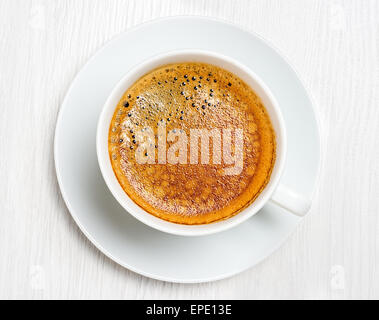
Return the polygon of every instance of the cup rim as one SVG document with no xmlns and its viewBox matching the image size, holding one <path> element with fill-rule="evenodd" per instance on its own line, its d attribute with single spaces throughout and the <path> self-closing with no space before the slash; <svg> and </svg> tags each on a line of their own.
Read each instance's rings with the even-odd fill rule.
<svg viewBox="0 0 379 320">
<path fill-rule="evenodd" d="M 275 97 L 265 83 L 252 70 L 230 57 L 211 51 L 195 49 L 182 49 L 170 51 L 153 56 L 139 63 L 127 71 L 119 81 L 109 95 L 103 107 L 98 120 L 96 139 L 96 150 L 99 165 L 104 181 L 114 197 L 127 212 L 143 223 L 158 230 L 175 235 L 188 236 L 197 236 L 213 234 L 232 228 L 247 220 L 254 215 L 268 202 L 279 183 L 285 164 L 287 149 L 287 138 L 285 124 L 279 105 Z M 157 217 L 143 209 L 134 202 L 121 187 L 112 168 L 108 150 L 108 137 L 110 122 L 117 104 L 126 90 L 143 75 L 162 65 L 175 62 L 203 62 L 213 64 L 206 59 L 220 62 L 220 64 L 213 63 L 235 74 L 244 80 L 257 94 L 261 99 L 268 113 L 274 128 L 276 140 L 276 160 L 269 181 L 263 190 L 254 201 L 240 212 L 232 217 L 206 224 L 194 225 L 185 225 L 167 221 Z M 191 58 L 182 58 L 186 56 L 191 56 Z"/>
</svg>

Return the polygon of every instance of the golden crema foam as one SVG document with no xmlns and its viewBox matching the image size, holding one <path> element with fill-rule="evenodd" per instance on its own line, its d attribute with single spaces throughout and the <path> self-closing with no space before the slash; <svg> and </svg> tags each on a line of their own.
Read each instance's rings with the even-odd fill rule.
<svg viewBox="0 0 379 320">
<path fill-rule="evenodd" d="M 128 88 L 116 107 L 109 130 L 109 154 L 114 172 L 122 188 L 135 203 L 148 212 L 167 221 L 183 224 L 205 224 L 228 218 L 236 214 L 253 202 L 268 183 L 275 161 L 276 144 L 274 131 L 267 113 L 260 99 L 250 87 L 234 74 L 219 67 L 207 64 L 190 62 L 165 65 L 146 74 Z M 195 135 L 200 130 L 211 133 L 207 150 L 203 140 Z M 174 148 L 180 138 L 187 142 L 187 149 L 181 152 Z M 242 133 L 242 158 L 237 156 L 238 133 Z M 231 159 L 226 160 L 224 147 L 229 141 Z M 181 158 L 175 163 L 169 161 L 170 154 L 177 159 Z M 209 150 L 208 160 L 201 152 Z M 145 140 L 141 140 L 141 132 L 145 134 Z M 221 147 L 221 151 L 217 154 L 214 150 Z M 229 161 L 238 158 L 240 163 Z"/>
</svg>

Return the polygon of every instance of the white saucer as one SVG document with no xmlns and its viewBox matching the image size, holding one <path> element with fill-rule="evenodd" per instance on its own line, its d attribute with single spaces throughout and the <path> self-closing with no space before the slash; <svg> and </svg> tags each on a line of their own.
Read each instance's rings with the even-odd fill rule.
<svg viewBox="0 0 379 320">
<path fill-rule="evenodd" d="M 287 125 L 288 137 L 288 158 L 282 181 L 294 190 L 311 198 L 317 181 L 320 159 L 320 144 L 317 119 L 309 96 L 294 71 L 275 49 L 257 36 L 226 23 L 199 17 L 172 17 L 144 24 L 125 33 L 110 42 L 93 57 L 76 77 L 62 105 L 57 124 L 55 140 L 55 159 L 57 175 L 62 194 L 68 208 L 79 227 L 98 249 L 121 265 L 135 272 L 156 279 L 174 282 L 190 283 L 211 281 L 232 276 L 257 264 L 278 248 L 295 228 L 300 219 L 271 204 L 264 207 L 258 214 L 236 228 L 214 235 L 191 238 L 169 235 L 143 225 L 122 209 L 105 185 L 98 167 L 95 148 L 96 126 L 101 109 L 110 92 L 127 70 L 142 60 L 162 52 L 176 49 L 193 48 L 215 51 L 234 58 L 252 69 L 268 85 L 279 102 Z"/>
</svg>

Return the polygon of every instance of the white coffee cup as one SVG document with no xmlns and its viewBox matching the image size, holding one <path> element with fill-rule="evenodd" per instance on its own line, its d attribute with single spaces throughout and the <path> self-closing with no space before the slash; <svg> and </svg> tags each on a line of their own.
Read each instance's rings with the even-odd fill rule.
<svg viewBox="0 0 379 320">
<path fill-rule="evenodd" d="M 285 125 L 278 103 L 269 89 L 258 76 L 246 67 L 233 59 L 213 52 L 198 50 L 177 50 L 155 56 L 131 69 L 119 82 L 111 93 L 104 106 L 98 122 L 97 133 L 97 155 L 100 168 L 105 181 L 112 194 L 128 213 L 147 225 L 161 231 L 173 234 L 187 236 L 195 236 L 211 234 L 229 229 L 247 220 L 259 211 L 267 202 L 271 201 L 284 208 L 289 212 L 301 216 L 305 215 L 309 209 L 311 204 L 310 200 L 280 184 L 280 180 L 285 164 L 287 148 L 287 139 Z M 247 83 L 260 97 L 270 117 L 276 136 L 277 147 L 276 152 L 276 160 L 270 180 L 264 189 L 252 204 L 236 215 L 227 219 L 203 225 L 187 225 L 172 223 L 156 217 L 139 207 L 125 192 L 118 181 L 112 167 L 108 151 L 108 136 L 111 120 L 118 102 L 129 87 L 142 76 L 154 69 L 166 64 L 179 62 L 203 62 L 221 67 L 235 74 Z"/>
</svg>

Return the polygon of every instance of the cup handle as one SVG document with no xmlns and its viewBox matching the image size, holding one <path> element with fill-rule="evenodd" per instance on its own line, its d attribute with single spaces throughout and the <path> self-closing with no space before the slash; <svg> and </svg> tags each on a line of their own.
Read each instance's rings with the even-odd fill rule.
<svg viewBox="0 0 379 320">
<path fill-rule="evenodd" d="M 274 203 L 287 210 L 293 214 L 299 216 L 304 216 L 309 210 L 311 206 L 311 200 L 306 198 L 290 189 L 284 185 L 280 184 L 272 196 L 270 200 Z"/>
</svg>

